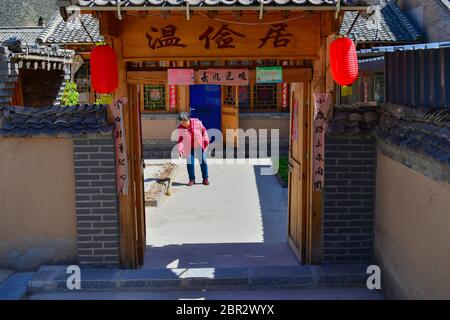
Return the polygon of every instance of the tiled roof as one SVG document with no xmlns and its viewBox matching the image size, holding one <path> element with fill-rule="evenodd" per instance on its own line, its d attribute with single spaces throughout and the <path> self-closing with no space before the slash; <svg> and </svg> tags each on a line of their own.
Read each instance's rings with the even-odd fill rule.
<svg viewBox="0 0 450 320">
<path fill-rule="evenodd" d="M 43 27 L 34 27 L 12 28 L 2 28 L 4 27 L 0 28 L 0 42 L 2 42 L 12 37 L 22 41 L 29 44 L 34 44 L 36 41 L 37 37 L 41 34 L 44 29 Z"/>
<path fill-rule="evenodd" d="M 327 132 L 334 133 L 360 133 L 367 134 L 371 133 L 372 129 L 378 124 L 378 112 L 376 107 L 349 106 L 339 105 L 335 105 L 333 109 L 333 117 L 329 122 Z"/>
<path fill-rule="evenodd" d="M 442 112 L 443 121 L 419 121 L 421 122 L 395 118 L 388 115 L 384 116 L 375 131 L 376 136 L 390 144 L 405 148 L 410 151 L 424 155 L 432 158 L 436 161 L 450 165 L 450 110 L 446 109 L 442 110 L 435 110 L 434 113 Z"/>
<path fill-rule="evenodd" d="M 58 106 L 46 107 L 0 107 L 0 136 L 6 137 L 43 136 L 50 136 L 67 137 L 78 136 L 84 134 L 108 134 L 112 132 L 112 126 L 107 124 L 106 109 L 107 105 L 81 105 L 77 106 L 63 107 Z"/>
<path fill-rule="evenodd" d="M 91 39 L 79 21 L 71 22 L 65 22 L 58 11 L 50 20 L 46 27 L 38 37 L 37 42 L 41 44 L 61 44 L 65 45 L 74 44 L 82 44 L 91 43 Z M 99 23 L 96 18 L 89 14 L 81 14 L 81 19 L 89 33 L 93 38 L 95 42 L 103 42 L 104 38 L 100 35 L 99 28 Z"/>
<path fill-rule="evenodd" d="M 356 39 L 359 42 L 415 42 L 420 40 L 421 35 L 416 29 L 398 6 L 395 0 L 380 0 L 380 11 L 376 13 L 379 23 L 379 28 L 371 28 L 371 27 L 367 19 L 362 15 L 359 16 L 350 34 L 352 38 Z M 357 12 L 345 12 L 340 31 L 341 34 L 346 34 L 357 16 Z"/>
<path fill-rule="evenodd" d="M 0 3 L 0 27 L 27 27 L 38 26 L 38 22 L 40 17 L 44 18 L 44 23 L 50 19 L 57 7 L 57 0 L 2 0 Z"/>
<path fill-rule="evenodd" d="M 63 62 L 70 63 L 76 53 L 72 50 L 68 50 L 62 49 L 57 45 L 47 46 L 39 46 L 37 43 L 31 44 L 20 39 L 10 37 L 5 40 L 0 42 L 0 46 L 8 48 L 7 62 L 20 59 L 31 60 L 36 59 L 36 56 L 41 59 L 42 57 L 49 58 L 57 58 Z M 55 59 L 48 59 L 53 61 L 54 63 Z"/>
<path fill-rule="evenodd" d="M 380 120 L 380 124 L 376 128 L 374 132 L 378 139 L 412 152 L 424 155 L 432 158 L 436 161 L 450 165 L 450 108 L 436 109 L 429 111 L 398 105 L 394 105 L 389 103 L 382 104 L 383 111 L 383 115 Z"/>
<path fill-rule="evenodd" d="M 186 0 L 125 0 L 121 1 L 123 9 L 131 9 L 135 7 L 139 8 L 164 7 L 186 7 Z M 260 5 L 260 0 L 188 0 L 190 7 L 201 7 L 234 6 L 252 6 L 256 7 Z M 263 6 L 335 6 L 338 0 L 263 0 Z M 116 7 L 116 0 L 79 0 L 79 6 L 91 9 L 99 9 L 111 7 Z M 374 1 L 370 0 L 342 0 L 342 4 L 345 6 L 363 6 Z M 67 6 L 70 5 L 68 1 L 60 1 L 60 3 Z"/>
</svg>

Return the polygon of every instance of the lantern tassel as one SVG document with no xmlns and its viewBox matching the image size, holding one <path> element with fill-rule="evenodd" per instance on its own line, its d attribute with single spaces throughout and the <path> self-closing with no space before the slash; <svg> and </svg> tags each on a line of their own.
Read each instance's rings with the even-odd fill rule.
<svg viewBox="0 0 450 320">
<path fill-rule="evenodd" d="M 351 96 L 353 94 L 352 87 L 353 86 L 342 86 L 341 89 L 341 96 Z"/>
</svg>

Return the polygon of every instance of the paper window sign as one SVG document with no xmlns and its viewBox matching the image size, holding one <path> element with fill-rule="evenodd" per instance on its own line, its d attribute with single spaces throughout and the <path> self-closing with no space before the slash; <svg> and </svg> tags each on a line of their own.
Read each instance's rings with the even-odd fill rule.
<svg viewBox="0 0 450 320">
<path fill-rule="evenodd" d="M 168 69 L 168 84 L 171 85 L 190 85 L 194 84 L 194 69 Z"/>
<path fill-rule="evenodd" d="M 256 67 L 256 83 L 279 83 L 283 82 L 282 69 L 281 65 L 278 67 Z"/>
<path fill-rule="evenodd" d="M 249 74 L 247 69 L 206 69 L 202 70 L 199 70 L 199 75 L 198 84 L 210 84 L 233 85 L 248 85 L 249 81 Z"/>
</svg>

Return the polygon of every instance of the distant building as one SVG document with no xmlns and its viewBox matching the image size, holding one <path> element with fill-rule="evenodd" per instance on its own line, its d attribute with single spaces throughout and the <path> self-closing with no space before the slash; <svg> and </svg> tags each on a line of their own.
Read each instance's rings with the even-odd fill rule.
<svg viewBox="0 0 450 320">
<path fill-rule="evenodd" d="M 418 30 L 424 34 L 426 42 L 433 42 L 450 41 L 450 0 L 397 0 L 400 7 Z"/>
</svg>

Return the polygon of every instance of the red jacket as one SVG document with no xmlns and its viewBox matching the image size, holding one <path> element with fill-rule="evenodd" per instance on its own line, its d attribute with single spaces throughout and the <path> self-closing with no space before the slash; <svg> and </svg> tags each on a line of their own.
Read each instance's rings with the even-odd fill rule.
<svg viewBox="0 0 450 320">
<path fill-rule="evenodd" d="M 200 120 L 195 118 L 190 118 L 190 126 L 187 128 L 180 124 L 178 127 L 178 150 L 186 156 L 190 155 L 192 149 L 200 147 L 205 151 L 209 143 L 209 139 L 206 128 L 205 128 Z"/>
</svg>

